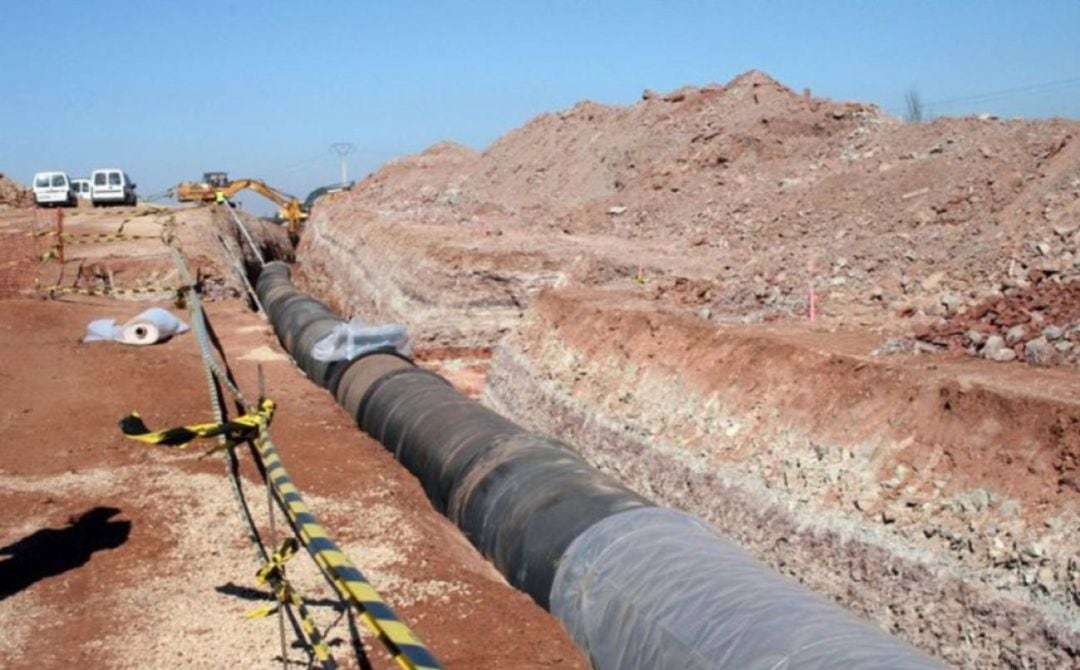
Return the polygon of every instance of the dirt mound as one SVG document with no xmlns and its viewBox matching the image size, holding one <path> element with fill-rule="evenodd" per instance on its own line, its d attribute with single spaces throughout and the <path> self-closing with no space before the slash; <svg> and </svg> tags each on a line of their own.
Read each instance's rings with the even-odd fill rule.
<svg viewBox="0 0 1080 670">
<path fill-rule="evenodd" d="M 33 206 L 34 202 L 33 194 L 31 190 L 20 185 L 4 175 L 0 172 L 0 209 L 11 208 L 28 207 Z"/>
<path fill-rule="evenodd" d="M 1063 120 L 1032 121 L 948 117 L 924 124 L 903 123 L 871 105 L 826 100 L 795 92 L 756 70 L 722 85 L 685 88 L 663 95 L 647 91 L 639 103 L 623 107 L 584 102 L 562 112 L 546 114 L 513 131 L 479 154 L 453 144 L 439 144 L 420 155 L 392 162 L 356 187 L 346 199 L 317 211 L 310 224 L 307 258 L 342 251 L 324 249 L 384 227 L 402 238 L 402 254 L 421 254 L 457 272 L 483 256 L 484 271 L 519 272 L 513 254 L 538 254 L 563 272 L 547 282 L 622 288 L 640 285 L 660 303 L 692 308 L 715 321 L 756 321 L 804 315 L 811 284 L 825 317 L 911 329 L 1001 295 L 1031 270 L 1051 272 L 1066 280 L 1080 275 L 1080 175 L 1080 123 Z M 486 289 L 492 296 L 506 294 L 507 282 L 493 283 Z M 454 291 L 460 284 L 457 278 L 431 290 Z M 518 292 L 513 299 L 523 305 L 530 297 Z M 535 282 L 524 279 L 515 283 L 535 289 Z"/>
</svg>

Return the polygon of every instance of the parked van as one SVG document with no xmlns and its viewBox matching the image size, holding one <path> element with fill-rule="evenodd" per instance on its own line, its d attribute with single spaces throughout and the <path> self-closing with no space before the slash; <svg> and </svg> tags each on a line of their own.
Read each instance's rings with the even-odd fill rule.
<svg viewBox="0 0 1080 670">
<path fill-rule="evenodd" d="M 72 190 L 77 197 L 81 199 L 88 200 L 91 198 L 91 183 L 90 179 L 76 179 L 71 180 Z"/>
<path fill-rule="evenodd" d="M 34 174 L 33 188 L 36 204 L 40 206 L 73 206 L 76 202 L 74 193 L 67 175 L 63 172 L 50 171 Z"/>
<path fill-rule="evenodd" d="M 131 181 L 129 176 L 120 169 L 96 169 L 91 176 L 91 201 L 95 207 L 111 204 L 121 204 L 132 205 L 136 204 L 135 184 Z"/>
</svg>

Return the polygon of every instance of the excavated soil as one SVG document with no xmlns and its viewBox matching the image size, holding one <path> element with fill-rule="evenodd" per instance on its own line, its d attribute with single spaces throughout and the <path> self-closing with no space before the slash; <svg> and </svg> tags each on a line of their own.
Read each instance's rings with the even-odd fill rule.
<svg viewBox="0 0 1080 670">
<path fill-rule="evenodd" d="M 268 603 L 271 595 L 253 579 L 260 563 L 248 541 L 219 456 L 200 458 L 202 449 L 168 450 L 122 439 L 116 420 L 136 409 L 153 428 L 210 420 L 210 405 L 198 346 L 191 332 L 150 348 L 79 342 L 89 321 L 105 317 L 125 319 L 154 304 L 188 317 L 168 301 L 61 294 L 49 300 L 33 291 L 34 277 L 82 286 L 129 286 L 152 281 L 173 281 L 171 260 L 156 239 L 71 247 L 64 263 L 31 264 L 29 277 L 12 277 L 0 302 L 0 501 L 7 514 L 0 531 L 0 647 L 6 668 L 278 667 L 281 662 L 276 618 L 246 620 L 243 614 Z M 265 370 L 267 392 L 278 403 L 272 429 L 281 457 L 308 504 L 353 561 L 447 667 L 583 668 L 587 666 L 559 623 L 507 583 L 427 501 L 417 482 L 379 445 L 362 434 L 326 393 L 307 381 L 278 346 L 269 326 L 237 297 L 243 282 L 225 248 L 235 243 L 221 217 L 199 209 L 160 209 L 126 223 L 128 232 L 169 226 L 218 299 L 209 302 L 209 316 L 242 388 L 255 395 L 258 364 Z M 362 649 L 355 651 L 341 605 L 303 553 L 287 563 L 290 580 L 306 600 L 342 668 L 398 668 L 377 641 L 364 632 Z M 69 215 L 66 230 L 82 233 L 114 231 L 137 211 L 113 209 Z M 256 524 L 268 538 L 266 495 L 247 456 L 243 456 L 241 475 Z M 26 240 L 33 212 L 0 213 L 0 229 L 12 240 Z M 315 667 L 290 633 L 286 653 L 291 667 Z M 91 259 L 109 271 L 104 278 L 75 271 Z M 271 250 L 280 241 L 274 229 L 258 233 Z M 0 260 L 20 260 L 22 250 L 4 246 Z"/>
<path fill-rule="evenodd" d="M 928 124 L 904 124 L 868 105 L 834 102 L 798 94 L 754 71 L 724 85 L 682 90 L 622 108 L 584 102 L 568 111 L 545 115 L 510 133 L 479 154 L 453 144 L 439 144 L 420 155 L 392 162 L 337 200 L 316 209 L 300 252 L 314 275 L 350 309 L 408 321 L 422 338 L 452 342 L 490 340 L 505 330 L 539 288 L 569 284 L 614 288 L 644 284 L 659 303 L 691 309 L 712 321 L 762 321 L 806 314 L 811 287 L 823 315 L 875 326 L 895 325 L 901 332 L 1026 286 L 1032 270 L 1064 283 L 1076 279 L 1080 262 L 1080 122 L 1061 120 L 940 119 Z"/>
<path fill-rule="evenodd" d="M 14 181 L 9 178 L 0 172 L 0 211 L 7 210 L 13 208 L 23 208 L 32 206 L 34 202 L 33 192 L 29 189 Z"/>
<path fill-rule="evenodd" d="M 1080 122 L 942 118 L 926 124 L 903 124 L 870 105 L 824 100 L 790 90 L 761 73 L 751 72 L 728 83 L 655 94 L 624 108 L 590 103 L 539 117 L 478 153 L 448 142 L 388 164 L 343 196 L 315 208 L 298 251 L 303 282 L 345 312 L 410 326 L 418 352 L 480 384 L 486 363 L 485 401 L 525 423 L 568 440 L 596 464 L 654 499 L 698 513 L 775 567 L 959 667 L 1070 667 L 1080 662 L 1080 375 L 1074 350 L 1080 323 Z"/>
<path fill-rule="evenodd" d="M 573 443 L 593 462 L 654 499 L 701 515 L 778 569 L 835 598 L 893 632 L 961 667 L 1069 667 L 1080 651 L 1080 569 L 1076 531 L 1080 510 L 1080 398 L 1073 371 L 1049 375 L 1019 368 L 1004 376 L 995 364 L 964 365 L 920 359 L 901 361 L 872 356 L 872 339 L 861 333 L 780 326 L 710 326 L 692 318 L 642 308 L 627 296 L 559 291 L 542 295 L 519 330 L 500 344 L 490 368 L 485 399 L 495 408 Z"/>
</svg>

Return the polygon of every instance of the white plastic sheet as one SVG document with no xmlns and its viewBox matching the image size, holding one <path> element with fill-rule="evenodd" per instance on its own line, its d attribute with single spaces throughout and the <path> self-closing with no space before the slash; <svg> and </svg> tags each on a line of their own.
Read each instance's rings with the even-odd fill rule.
<svg viewBox="0 0 1080 670">
<path fill-rule="evenodd" d="M 945 666 L 767 567 L 696 518 L 671 509 L 647 508 L 618 513 L 597 523 L 576 538 L 563 555 L 551 591 L 551 612 L 559 617 L 598 670 L 706 669 L 771 670 L 822 670 L 840 668 L 847 670 L 930 670 Z"/>
<path fill-rule="evenodd" d="M 311 348 L 311 357 L 318 361 L 328 362 L 350 360 L 372 351 L 393 349 L 403 356 L 409 356 L 411 352 L 405 326 L 396 324 L 376 326 L 366 325 L 357 317 L 348 322 L 342 322 Z"/>
<path fill-rule="evenodd" d="M 131 345 L 143 346 L 157 343 L 189 330 L 187 325 L 168 311 L 157 306 L 146 310 L 123 324 L 117 324 L 116 319 L 103 319 L 92 321 L 87 327 L 87 332 L 82 342 L 113 341 Z"/>
</svg>

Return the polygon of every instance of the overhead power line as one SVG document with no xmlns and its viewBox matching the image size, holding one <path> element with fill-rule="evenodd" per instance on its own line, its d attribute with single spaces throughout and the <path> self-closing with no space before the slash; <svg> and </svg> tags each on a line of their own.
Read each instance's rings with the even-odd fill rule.
<svg viewBox="0 0 1080 670">
<path fill-rule="evenodd" d="M 1080 77 L 1072 77 L 1072 78 L 1040 83 L 966 96 L 927 101 L 925 105 L 935 107 L 946 106 L 964 103 L 981 102 L 1022 94 L 1040 93 L 1064 90 L 1076 86 L 1080 86 Z"/>
<path fill-rule="evenodd" d="M 270 170 L 264 172 L 264 174 L 282 174 L 292 172 L 320 161 L 329 159 L 324 152 L 281 167 Z"/>
</svg>

